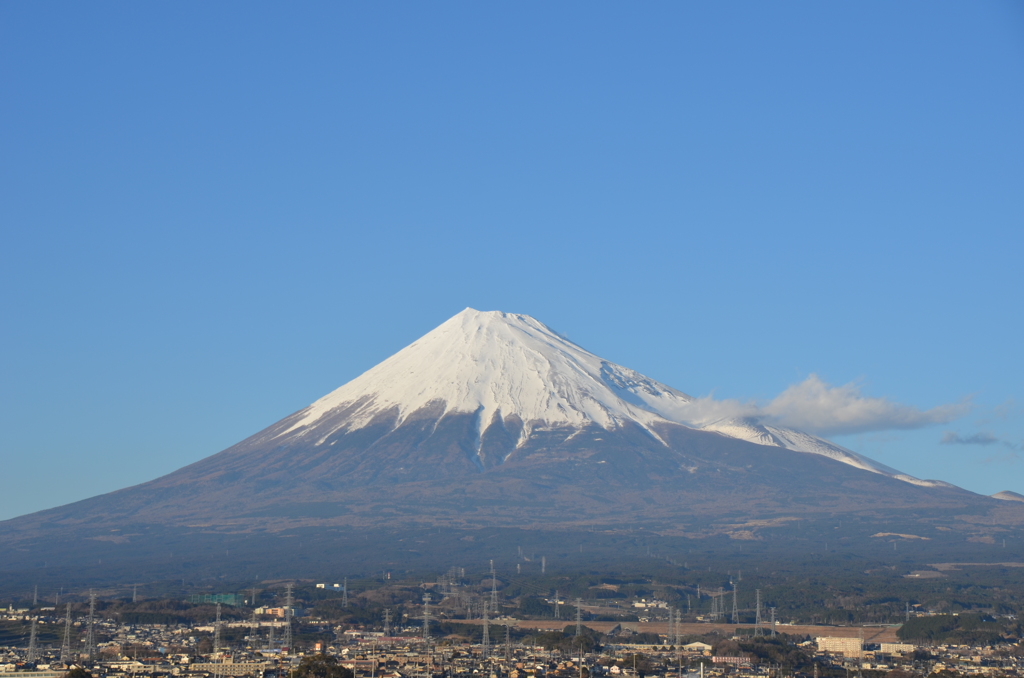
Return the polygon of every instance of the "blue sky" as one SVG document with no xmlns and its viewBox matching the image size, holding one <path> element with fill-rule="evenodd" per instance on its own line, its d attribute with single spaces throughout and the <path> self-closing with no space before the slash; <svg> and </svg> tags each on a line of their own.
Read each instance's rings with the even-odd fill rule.
<svg viewBox="0 0 1024 678">
<path fill-rule="evenodd" d="M 1024 362 L 1021 358 L 1024 275 L 1024 10 L 1019 3 L 284 3 L 0 3 L 0 460 L 3 470 L 2 519 L 145 481 L 220 450 L 331 391 L 467 306 L 532 314 L 595 353 L 688 392 L 769 406 L 777 395 L 816 376 L 831 392 L 913 414 L 953 405 L 956 418 L 923 416 L 899 428 L 882 415 L 833 440 L 914 475 L 947 480 L 978 492 L 1024 491 Z"/>
</svg>

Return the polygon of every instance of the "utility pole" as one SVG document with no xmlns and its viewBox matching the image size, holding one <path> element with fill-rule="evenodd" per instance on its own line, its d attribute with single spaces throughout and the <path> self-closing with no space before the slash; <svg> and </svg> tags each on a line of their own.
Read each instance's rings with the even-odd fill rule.
<svg viewBox="0 0 1024 678">
<path fill-rule="evenodd" d="M 384 636 L 388 638 L 391 637 L 391 631 L 390 627 L 391 617 L 391 612 L 390 608 L 384 610 Z"/>
<path fill-rule="evenodd" d="M 62 663 L 65 664 L 69 663 L 71 658 L 70 636 L 71 626 L 71 606 L 69 602 L 67 605 L 66 612 L 65 628 L 60 658 Z"/>
</svg>

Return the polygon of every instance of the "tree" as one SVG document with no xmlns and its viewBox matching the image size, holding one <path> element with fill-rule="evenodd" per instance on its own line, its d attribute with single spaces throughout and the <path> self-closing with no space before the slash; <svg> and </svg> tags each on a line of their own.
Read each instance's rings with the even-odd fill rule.
<svg viewBox="0 0 1024 678">
<path fill-rule="evenodd" d="M 355 678 L 351 670 L 340 665 L 335 657 L 322 654 L 303 657 L 296 669 L 291 672 L 291 678 Z"/>
</svg>

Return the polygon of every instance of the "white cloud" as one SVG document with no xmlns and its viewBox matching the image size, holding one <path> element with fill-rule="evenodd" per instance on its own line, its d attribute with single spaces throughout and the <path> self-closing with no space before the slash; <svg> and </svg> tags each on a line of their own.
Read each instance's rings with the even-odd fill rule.
<svg viewBox="0 0 1024 678">
<path fill-rule="evenodd" d="M 926 410 L 893 402 L 887 399 L 870 397 L 861 394 L 859 386 L 853 383 L 842 386 L 832 386 L 824 382 L 816 374 L 811 374 L 807 379 L 788 388 L 760 410 L 760 416 L 785 426 L 823 435 L 847 434 L 886 430 L 920 428 L 931 425 L 947 423 L 966 414 L 971 407 L 967 402 L 940 406 Z"/>
<path fill-rule="evenodd" d="M 813 374 L 800 383 L 788 387 L 766 405 L 762 406 L 736 400 L 715 400 L 710 397 L 697 398 L 691 402 L 695 420 L 712 421 L 727 418 L 746 417 L 822 435 L 833 435 L 916 428 L 947 423 L 968 413 L 971 408 L 970 402 L 941 406 L 925 411 L 884 398 L 861 395 L 859 385 L 831 386 Z"/>
<path fill-rule="evenodd" d="M 716 400 L 711 395 L 693 399 L 673 415 L 692 425 L 701 426 L 732 419 L 744 419 L 796 429 L 823 436 L 912 429 L 947 423 L 967 414 L 972 407 L 969 401 L 939 406 L 926 410 L 880 398 L 866 396 L 861 393 L 859 385 L 854 383 L 833 387 L 814 374 L 810 374 L 804 381 L 789 387 L 767 404 L 734 400 Z M 971 438 L 970 443 L 978 443 L 979 439 Z M 943 439 L 947 443 L 961 441 Z"/>
</svg>

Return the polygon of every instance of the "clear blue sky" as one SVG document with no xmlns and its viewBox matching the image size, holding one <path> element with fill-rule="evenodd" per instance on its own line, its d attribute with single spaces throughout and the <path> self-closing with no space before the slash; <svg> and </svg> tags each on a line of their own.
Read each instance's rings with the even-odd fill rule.
<svg viewBox="0 0 1024 678">
<path fill-rule="evenodd" d="M 0 519 L 145 481 L 225 448 L 337 387 L 466 307 L 529 313 L 598 354 L 693 394 L 765 402 L 813 374 L 834 387 L 856 382 L 862 395 L 921 410 L 970 401 L 970 412 L 950 422 L 903 430 L 866 430 L 834 440 L 914 475 L 951 481 L 978 492 L 1024 491 L 1024 272 L 1024 5 L 1012 2 L 476 3 L 8 2 L 0 4 L 0 477 Z"/>
</svg>

